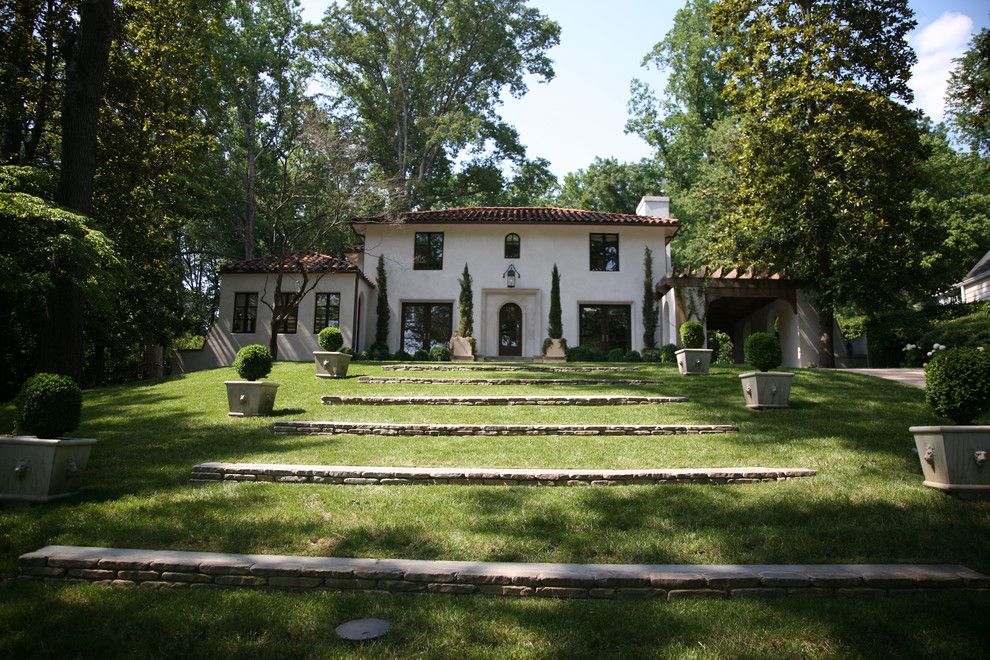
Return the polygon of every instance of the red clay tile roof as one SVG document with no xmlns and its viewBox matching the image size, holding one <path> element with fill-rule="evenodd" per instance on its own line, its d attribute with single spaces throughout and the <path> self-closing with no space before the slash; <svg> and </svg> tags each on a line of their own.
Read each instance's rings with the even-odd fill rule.
<svg viewBox="0 0 990 660">
<path fill-rule="evenodd" d="M 353 223 L 384 224 L 444 224 L 451 223 L 474 224 L 543 224 L 638 225 L 679 227 L 679 223 L 676 219 L 578 209 L 550 207 L 466 207 L 401 213 L 355 218 Z"/>
<path fill-rule="evenodd" d="M 357 273 L 360 278 L 370 285 L 375 286 L 357 267 L 346 260 L 335 256 L 311 251 L 299 251 L 285 256 L 283 261 L 277 254 L 229 263 L 220 268 L 220 273 L 272 273 L 278 271 L 281 259 L 284 272 L 346 273 Z"/>
</svg>

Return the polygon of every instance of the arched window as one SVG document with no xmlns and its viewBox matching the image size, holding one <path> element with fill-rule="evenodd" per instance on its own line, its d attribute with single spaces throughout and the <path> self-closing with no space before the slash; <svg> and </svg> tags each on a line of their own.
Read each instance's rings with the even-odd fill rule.
<svg viewBox="0 0 990 660">
<path fill-rule="evenodd" d="M 504 258 L 520 258 L 520 239 L 519 234 L 511 233 L 506 235 L 504 243 Z"/>
</svg>

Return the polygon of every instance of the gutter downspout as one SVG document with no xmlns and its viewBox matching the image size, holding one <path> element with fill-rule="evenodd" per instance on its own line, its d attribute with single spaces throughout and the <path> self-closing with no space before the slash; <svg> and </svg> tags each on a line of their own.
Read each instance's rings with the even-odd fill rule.
<svg viewBox="0 0 990 660">
<path fill-rule="evenodd" d="M 355 271 L 355 282 L 353 298 L 353 303 L 352 326 L 353 330 L 352 337 L 352 351 L 356 354 L 360 352 L 358 348 L 360 336 L 360 329 L 358 326 L 358 309 L 359 301 L 358 297 L 359 289 L 359 273 Z"/>
</svg>

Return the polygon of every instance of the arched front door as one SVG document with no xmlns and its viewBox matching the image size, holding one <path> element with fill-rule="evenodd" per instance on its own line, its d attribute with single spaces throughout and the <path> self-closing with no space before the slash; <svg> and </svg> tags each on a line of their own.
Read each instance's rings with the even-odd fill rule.
<svg viewBox="0 0 990 660">
<path fill-rule="evenodd" d="M 499 356 L 522 356 L 522 311 L 516 303 L 507 303 L 500 308 L 499 315 Z"/>
</svg>

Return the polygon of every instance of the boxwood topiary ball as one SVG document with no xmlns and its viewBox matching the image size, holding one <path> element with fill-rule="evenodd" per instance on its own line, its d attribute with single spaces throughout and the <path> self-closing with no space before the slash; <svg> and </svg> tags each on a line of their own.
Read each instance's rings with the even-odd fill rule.
<svg viewBox="0 0 990 660">
<path fill-rule="evenodd" d="M 748 363 L 760 371 L 765 372 L 779 366 L 782 361 L 782 355 L 780 343 L 776 336 L 762 332 L 756 332 L 747 338 L 744 345 L 745 358 Z"/>
<path fill-rule="evenodd" d="M 16 415 L 15 420 L 16 433 L 34 434 L 41 438 L 57 438 L 75 429 L 80 422 L 82 399 L 81 388 L 68 376 L 46 373 L 38 373 L 25 382 L 15 400 Z"/>
<path fill-rule="evenodd" d="M 250 381 L 255 381 L 265 377 L 270 373 L 273 363 L 272 357 L 267 347 L 255 344 L 246 346 L 240 349 L 235 359 L 233 366 L 241 378 Z"/>
<path fill-rule="evenodd" d="M 320 332 L 318 336 L 318 343 L 324 350 L 332 352 L 338 351 L 343 344 L 343 335 L 339 329 L 335 327 L 325 327 Z"/>
<path fill-rule="evenodd" d="M 443 345 L 433 346 L 430 352 L 430 360 L 442 362 L 451 360 L 451 351 L 447 346 Z"/>
<path fill-rule="evenodd" d="M 705 334 L 703 325 L 697 321 L 687 321 L 680 326 L 679 333 L 683 348 L 698 349 L 703 347 L 705 342 Z"/>
<path fill-rule="evenodd" d="M 949 349 L 936 355 L 928 364 L 925 370 L 926 380 L 925 391 L 927 403 L 937 415 L 948 418 L 957 424 L 968 424 L 984 413 L 990 411 L 990 353 L 969 347 L 958 347 Z"/>
</svg>

